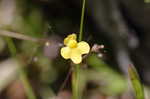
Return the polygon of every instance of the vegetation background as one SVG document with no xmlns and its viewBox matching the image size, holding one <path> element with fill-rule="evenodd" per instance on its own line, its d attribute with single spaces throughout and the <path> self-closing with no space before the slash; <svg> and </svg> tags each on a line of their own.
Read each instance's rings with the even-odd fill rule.
<svg viewBox="0 0 150 99">
<path fill-rule="evenodd" d="M 150 46 L 150 13 L 150 6 L 148 1 L 140 0 L 86 0 L 84 21 L 83 26 L 83 35 L 82 39 L 90 44 L 91 48 L 96 52 L 92 52 L 82 60 L 84 61 L 80 65 L 80 69 L 78 72 L 79 76 L 77 82 L 74 86 L 72 83 L 72 75 L 75 66 L 68 60 L 63 59 L 60 55 L 60 49 L 63 45 L 63 39 L 68 35 L 75 32 L 79 37 L 80 29 L 80 25 L 82 6 L 83 0 L 0 0 L 0 99 L 81 99 L 144 99 L 143 92 L 143 87 L 145 92 L 145 99 L 149 99 L 150 69 L 149 65 L 150 53 L 149 54 Z M 77 85 L 77 92 L 78 98 L 74 98 L 74 91 L 71 90 Z"/>
</svg>

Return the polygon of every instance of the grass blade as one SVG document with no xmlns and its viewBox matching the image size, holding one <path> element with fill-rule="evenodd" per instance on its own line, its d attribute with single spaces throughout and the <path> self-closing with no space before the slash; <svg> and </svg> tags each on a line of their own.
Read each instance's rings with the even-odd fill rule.
<svg viewBox="0 0 150 99">
<path fill-rule="evenodd" d="M 136 97 L 136 99 L 145 99 L 144 94 L 143 86 L 141 82 L 138 74 L 136 70 L 133 65 L 130 65 L 128 69 L 129 76 L 131 81 L 132 86 Z"/>
</svg>

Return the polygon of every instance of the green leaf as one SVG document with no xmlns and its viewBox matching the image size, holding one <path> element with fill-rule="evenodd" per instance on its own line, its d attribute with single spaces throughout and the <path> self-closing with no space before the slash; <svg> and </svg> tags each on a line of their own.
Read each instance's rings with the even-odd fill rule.
<svg viewBox="0 0 150 99">
<path fill-rule="evenodd" d="M 143 85 L 141 83 L 139 76 L 136 70 L 132 64 L 130 67 L 129 65 L 128 71 L 131 82 L 131 83 L 133 87 L 136 98 L 137 99 L 146 99 L 144 98 L 144 94 Z"/>
</svg>

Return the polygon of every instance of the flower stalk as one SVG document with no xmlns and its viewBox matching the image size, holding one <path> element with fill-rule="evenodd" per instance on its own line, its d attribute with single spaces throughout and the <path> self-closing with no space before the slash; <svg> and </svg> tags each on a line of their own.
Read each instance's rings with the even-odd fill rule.
<svg viewBox="0 0 150 99">
<path fill-rule="evenodd" d="M 86 1 L 85 3 L 85 1 L 87 0 L 83 0 L 82 10 L 81 15 L 80 28 L 79 37 L 79 41 L 82 41 L 83 34 L 83 30 L 84 20 L 85 6 Z"/>
<path fill-rule="evenodd" d="M 79 76 L 80 69 L 80 65 L 78 64 L 73 67 L 75 67 L 73 72 L 72 75 L 72 87 L 73 95 L 73 99 L 81 99 L 81 93 L 78 92 L 80 92 L 79 89 L 80 91 L 79 86 L 79 78 L 80 74 Z"/>
<path fill-rule="evenodd" d="M 75 66 L 75 70 L 73 71 L 72 78 L 72 87 L 73 91 L 72 89 L 73 93 L 73 99 L 81 99 L 82 97 L 81 95 L 80 97 L 81 93 L 79 95 L 79 78 L 80 74 L 79 76 L 80 72 L 79 74 L 80 70 L 80 65 L 79 64 Z M 83 33 L 84 17 L 85 9 L 85 0 L 83 0 L 82 10 L 81 15 L 80 28 L 79 37 L 78 41 L 79 39 L 79 42 L 82 41 Z"/>
</svg>

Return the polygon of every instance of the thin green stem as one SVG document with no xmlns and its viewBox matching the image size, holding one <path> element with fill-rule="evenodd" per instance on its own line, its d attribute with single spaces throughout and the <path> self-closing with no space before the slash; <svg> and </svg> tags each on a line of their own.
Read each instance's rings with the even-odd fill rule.
<svg viewBox="0 0 150 99">
<path fill-rule="evenodd" d="M 80 76 L 79 78 L 80 74 L 80 65 L 78 64 L 77 66 L 76 64 L 73 72 L 72 75 L 72 87 L 73 95 L 73 99 L 81 99 L 81 93 L 78 92 L 80 92 L 79 89 L 79 80 Z M 80 27 L 79 38 L 79 39 L 77 40 L 82 41 L 83 33 L 84 18 L 85 8 L 85 0 L 83 0 L 82 10 L 81 15 Z"/>
<path fill-rule="evenodd" d="M 75 65 L 75 68 L 73 69 L 75 69 L 72 75 L 72 85 L 73 95 L 73 99 L 81 99 L 81 93 L 78 92 L 80 92 L 79 89 L 80 91 L 79 86 L 79 78 L 80 74 L 79 76 L 80 70 L 80 65 Z"/>
<path fill-rule="evenodd" d="M 33 90 L 30 84 L 26 74 L 23 68 L 21 66 L 20 69 L 20 79 L 21 79 L 25 89 L 28 99 L 36 99 L 35 94 L 34 96 Z M 16 56 L 17 50 L 14 43 L 12 39 L 8 37 L 6 37 L 6 41 L 8 45 L 8 47 L 10 51 L 10 52 L 13 57 Z"/>
<path fill-rule="evenodd" d="M 82 41 L 83 34 L 83 30 L 84 20 L 85 6 L 85 0 L 83 0 L 82 10 L 81 15 L 80 28 L 79 37 L 79 41 Z"/>
</svg>

